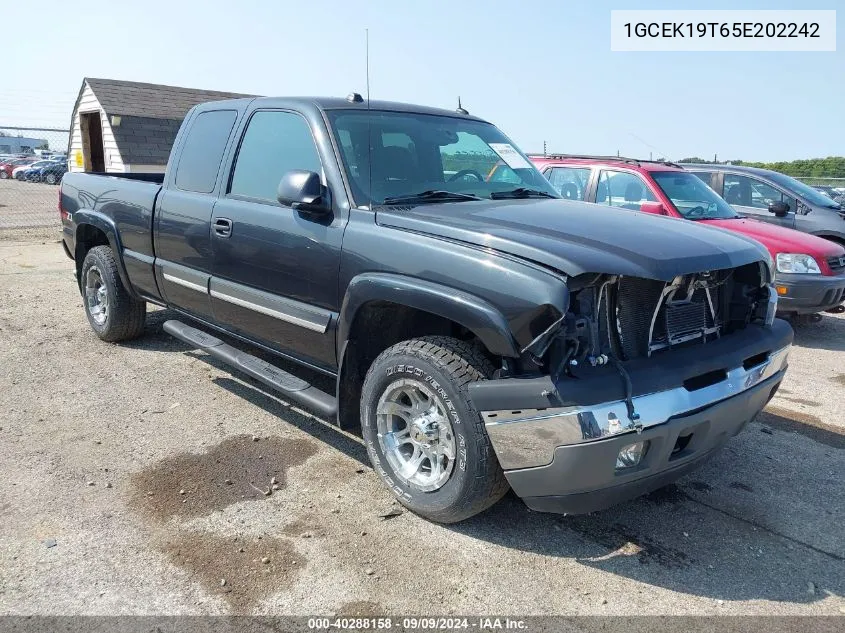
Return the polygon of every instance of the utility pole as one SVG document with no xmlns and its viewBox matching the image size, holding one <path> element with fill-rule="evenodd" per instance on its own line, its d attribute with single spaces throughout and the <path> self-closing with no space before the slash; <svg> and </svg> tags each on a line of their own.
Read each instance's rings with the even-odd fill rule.
<svg viewBox="0 0 845 633">
<path fill-rule="evenodd" d="M 546 156 L 547 156 L 547 144 L 545 140 L 543 142 L 543 155 Z"/>
</svg>

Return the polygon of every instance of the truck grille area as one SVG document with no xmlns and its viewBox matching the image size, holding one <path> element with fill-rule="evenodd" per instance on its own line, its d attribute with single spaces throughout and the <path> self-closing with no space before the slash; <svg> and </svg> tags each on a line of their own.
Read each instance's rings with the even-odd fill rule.
<svg viewBox="0 0 845 633">
<path fill-rule="evenodd" d="M 628 359 L 637 358 L 648 354 L 648 348 L 649 330 L 653 313 L 660 300 L 665 284 L 657 281 L 639 278 L 627 277 L 620 280 L 617 287 L 617 296 L 616 325 L 623 358 Z"/>
<path fill-rule="evenodd" d="M 702 332 L 707 328 L 707 316 L 706 311 L 707 307 L 703 301 L 681 301 L 667 304 L 663 310 L 665 325 L 665 331 L 671 340 L 675 340 Z"/>
<path fill-rule="evenodd" d="M 649 356 L 664 350 L 687 344 L 702 344 L 728 333 L 730 321 L 734 327 L 739 320 L 743 326 L 749 321 L 754 307 L 752 294 L 737 283 L 733 269 L 678 277 L 670 283 L 640 278 L 622 277 L 608 292 L 599 310 L 606 320 L 601 330 L 609 349 L 623 360 L 627 360 Z"/>
</svg>

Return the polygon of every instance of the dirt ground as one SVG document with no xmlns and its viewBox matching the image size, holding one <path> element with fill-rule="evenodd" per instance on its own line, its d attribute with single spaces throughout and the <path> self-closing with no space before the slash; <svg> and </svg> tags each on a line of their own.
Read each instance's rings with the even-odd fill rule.
<svg viewBox="0 0 845 633">
<path fill-rule="evenodd" d="M 398 509 L 369 466 L 360 440 L 297 410 L 252 381 L 230 373 L 203 354 L 190 350 L 161 331 L 166 311 L 150 312 L 145 337 L 124 346 L 100 343 L 89 330 L 70 268 L 52 229 L 25 242 L 0 240 L 0 581 L 0 614 L 513 614 L 845 614 L 845 422 L 842 418 L 845 389 L 845 317 L 825 315 L 822 322 L 799 328 L 786 382 L 765 413 L 704 467 L 674 485 L 633 502 L 590 516 L 565 517 L 532 513 L 511 494 L 488 512 L 455 526 L 437 526 Z"/>
</svg>

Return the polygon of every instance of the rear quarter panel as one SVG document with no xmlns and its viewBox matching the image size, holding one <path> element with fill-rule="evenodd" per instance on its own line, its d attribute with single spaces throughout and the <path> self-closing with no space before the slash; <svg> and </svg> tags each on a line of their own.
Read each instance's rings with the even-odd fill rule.
<svg viewBox="0 0 845 633">
<path fill-rule="evenodd" d="M 120 263 L 122 276 L 139 294 L 157 296 L 157 291 L 152 274 L 153 249 L 152 234 L 153 209 L 161 186 L 155 183 L 94 174 L 68 172 L 63 178 L 61 187 L 60 204 L 63 211 L 63 230 L 65 242 L 71 254 L 76 252 L 77 236 L 82 225 L 94 226 L 105 234 Z"/>
<path fill-rule="evenodd" d="M 161 187 L 155 183 L 124 179 L 117 177 L 69 172 L 63 177 L 61 192 L 62 208 L 72 215 L 74 224 L 78 225 L 86 214 L 92 214 L 108 220 L 116 230 L 123 247 L 149 256 L 153 256 L 152 237 L 152 220 L 155 201 Z"/>
</svg>

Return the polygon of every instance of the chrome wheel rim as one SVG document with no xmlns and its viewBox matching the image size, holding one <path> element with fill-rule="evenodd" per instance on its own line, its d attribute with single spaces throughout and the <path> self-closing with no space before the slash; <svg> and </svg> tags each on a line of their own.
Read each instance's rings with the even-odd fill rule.
<svg viewBox="0 0 845 633">
<path fill-rule="evenodd" d="M 421 382 L 411 379 L 399 379 L 388 385 L 378 402 L 376 409 L 378 440 L 386 460 L 397 477 L 406 485 L 421 492 L 430 492 L 440 489 L 449 479 L 453 470 L 456 453 L 455 437 L 445 406 L 429 387 Z"/>
<path fill-rule="evenodd" d="M 51 173 L 47 175 L 45 179 L 48 184 L 55 184 L 56 179 L 54 174 Z"/>
<path fill-rule="evenodd" d="M 87 271 L 85 283 L 85 293 L 87 309 L 93 321 L 98 325 L 102 325 L 106 322 L 108 315 L 108 292 L 100 271 L 97 266 L 91 266 Z"/>
</svg>

